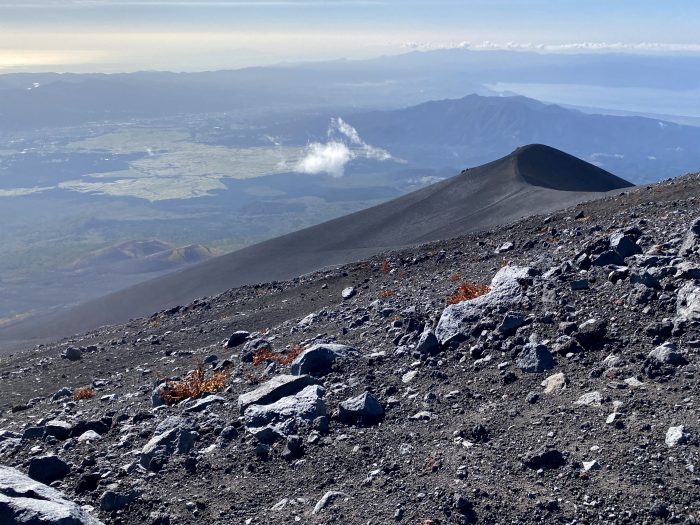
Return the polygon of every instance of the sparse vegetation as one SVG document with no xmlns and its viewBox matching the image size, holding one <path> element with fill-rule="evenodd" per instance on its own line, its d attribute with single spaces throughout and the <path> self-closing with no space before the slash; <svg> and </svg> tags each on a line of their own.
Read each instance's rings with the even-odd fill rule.
<svg viewBox="0 0 700 525">
<path fill-rule="evenodd" d="M 166 381 L 165 387 L 161 390 L 161 397 L 165 403 L 172 405 L 188 398 L 195 398 L 199 397 L 206 392 L 215 392 L 223 390 L 227 385 L 230 378 L 230 372 L 226 369 L 215 372 L 208 378 L 206 378 L 203 363 L 198 362 L 196 368 L 188 374 L 185 379 L 178 381 Z"/>
<path fill-rule="evenodd" d="M 292 346 L 291 350 L 283 354 L 274 352 L 269 348 L 263 348 L 254 354 L 253 359 L 253 365 L 257 366 L 264 362 L 272 361 L 278 364 L 287 366 L 291 364 L 293 361 L 304 349 L 301 345 L 296 344 Z"/>
<path fill-rule="evenodd" d="M 394 290 L 389 289 L 385 289 L 380 292 L 379 297 L 382 299 L 386 299 L 394 296 L 395 294 Z"/>
<path fill-rule="evenodd" d="M 76 401 L 93 398 L 96 394 L 96 392 L 93 388 L 89 387 L 83 387 L 77 389 L 73 394 L 73 400 Z"/>
<path fill-rule="evenodd" d="M 470 282 L 465 281 L 461 284 L 456 292 L 447 298 L 447 304 L 456 304 L 468 300 L 474 299 L 487 293 L 492 289 L 488 286 L 483 284 Z"/>
<path fill-rule="evenodd" d="M 389 261 L 387 260 L 385 260 L 382 265 L 381 272 L 386 275 L 390 273 L 392 269 L 392 267 Z"/>
</svg>

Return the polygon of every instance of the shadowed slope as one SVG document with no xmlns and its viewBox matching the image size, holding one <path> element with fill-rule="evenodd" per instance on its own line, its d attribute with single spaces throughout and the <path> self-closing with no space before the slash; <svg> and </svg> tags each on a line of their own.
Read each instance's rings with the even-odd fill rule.
<svg viewBox="0 0 700 525">
<path fill-rule="evenodd" d="M 198 297 L 216 294 L 236 286 L 290 278 L 328 266 L 346 263 L 389 249 L 442 239 L 515 221 L 523 216 L 547 212 L 599 196 L 601 192 L 627 187 L 631 184 L 579 159 L 549 147 L 536 145 L 519 148 L 510 155 L 485 165 L 464 171 L 459 175 L 380 205 L 252 246 L 78 306 L 37 319 L 26 320 L 4 328 L 0 334 L 0 340 L 11 341 L 62 336 L 152 313 L 161 309 L 188 302 Z"/>
</svg>

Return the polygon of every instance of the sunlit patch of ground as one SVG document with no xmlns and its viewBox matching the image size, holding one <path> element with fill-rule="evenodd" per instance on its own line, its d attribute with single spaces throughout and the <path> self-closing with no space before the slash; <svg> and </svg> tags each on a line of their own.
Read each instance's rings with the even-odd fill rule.
<svg viewBox="0 0 700 525">
<path fill-rule="evenodd" d="M 130 196 L 152 201 L 201 197 L 226 188 L 222 180 L 227 178 L 238 179 L 254 178 L 286 171 L 300 159 L 304 152 L 300 147 L 264 147 L 234 148 L 190 142 L 186 131 L 143 128 L 129 128 L 71 143 L 68 148 L 74 151 L 103 151 L 114 154 L 147 153 L 145 157 L 129 162 L 129 169 L 110 172 L 87 174 L 84 178 L 62 182 L 60 188 L 81 192 L 117 196 Z M 112 179 L 103 183 L 94 179 Z"/>
</svg>

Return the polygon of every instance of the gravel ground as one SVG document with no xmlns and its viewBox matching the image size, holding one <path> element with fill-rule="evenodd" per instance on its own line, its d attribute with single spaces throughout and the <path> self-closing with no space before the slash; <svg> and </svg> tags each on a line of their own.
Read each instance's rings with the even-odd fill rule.
<svg viewBox="0 0 700 525">
<path fill-rule="evenodd" d="M 698 414 L 700 347 L 700 232 L 690 228 L 700 213 L 700 175 L 689 175 L 490 231 L 428 244 L 288 281 L 240 288 L 144 318 L 0 358 L 0 463 L 53 487 L 76 505 L 74 524 L 90 523 L 88 514 L 105 524 L 230 524 L 305 523 L 321 524 L 596 523 L 698 523 L 700 519 L 700 425 Z M 171 405 L 163 404 L 163 379 L 180 380 L 203 361 L 207 376 L 226 369 L 230 375 L 223 390 Z M 490 286 L 490 293 L 449 307 L 447 301 L 464 282 Z M 3 488 L 0 469 L 0 518 L 19 523 L 6 508 L 17 509 L 16 494 Z M 80 387 L 91 387 L 93 398 L 72 400 Z"/>
</svg>

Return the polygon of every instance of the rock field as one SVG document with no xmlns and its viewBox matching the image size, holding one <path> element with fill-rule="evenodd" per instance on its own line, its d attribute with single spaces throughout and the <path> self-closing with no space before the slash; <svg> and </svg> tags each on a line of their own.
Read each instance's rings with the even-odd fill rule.
<svg viewBox="0 0 700 525">
<path fill-rule="evenodd" d="M 507 227 L 379 255 L 364 261 L 290 280 L 236 289 L 120 325 L 0 357 L 0 523 L 76 525 L 257 524 L 608 524 L 700 523 L 700 174 L 636 188 L 552 214 L 527 218 Z M 200 364 L 207 375 L 226 376 L 224 387 L 171 405 L 166 391 Z M 473 299 L 447 301 L 460 289 L 488 292 Z"/>
</svg>

